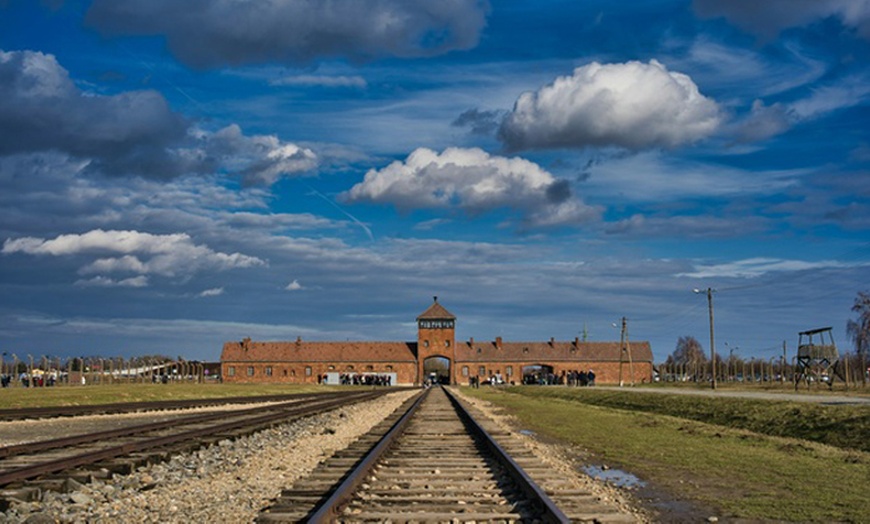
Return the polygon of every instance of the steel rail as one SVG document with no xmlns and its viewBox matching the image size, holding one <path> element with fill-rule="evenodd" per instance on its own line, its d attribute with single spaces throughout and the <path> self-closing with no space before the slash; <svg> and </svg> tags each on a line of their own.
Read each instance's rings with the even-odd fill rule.
<svg viewBox="0 0 870 524">
<path fill-rule="evenodd" d="M 338 407 L 376 398 L 389 391 L 361 392 L 357 397 L 332 399 L 319 404 L 290 407 L 277 413 L 187 431 L 180 433 L 106 448 L 69 457 L 62 458 L 0 472 L 0 486 L 7 485 L 13 482 L 31 479 L 49 473 L 53 473 L 118 457 L 145 450 L 164 446 L 213 434 L 218 434 L 247 427 L 257 428 L 289 417 L 298 418 L 314 414 Z"/>
<path fill-rule="evenodd" d="M 170 409 L 179 409 L 229 404 L 238 404 L 296 400 L 321 395 L 321 393 L 300 393 L 298 394 L 266 395 L 243 397 L 229 397 L 219 398 L 154 401 L 128 402 L 108 404 L 99 404 L 72 406 L 55 406 L 24 408 L 12 408 L 0 409 L 0 419 L 5 421 L 68 416 L 77 416 L 89 414 L 111 414 Z"/>
<path fill-rule="evenodd" d="M 165 421 L 135 425 L 127 427 L 41 441 L 23 443 L 0 447 L 0 459 L 27 453 L 32 453 L 113 438 L 129 436 L 181 425 L 205 422 L 231 416 L 243 416 L 268 409 L 278 410 L 297 405 L 301 402 L 348 397 L 354 392 L 343 392 L 341 393 L 318 394 L 301 397 L 293 401 L 269 406 L 234 411 L 230 413 L 223 412 L 193 415 Z"/>
<path fill-rule="evenodd" d="M 467 423 L 476 435 L 480 437 L 496 458 L 506 469 L 512 478 L 529 499 L 538 501 L 541 506 L 543 513 L 540 517 L 546 522 L 571 523 L 570 519 L 566 516 L 552 500 L 523 469 L 474 418 L 470 413 L 448 389 L 444 388 L 445 392 L 453 405 L 457 408 L 458 413 Z"/>
<path fill-rule="evenodd" d="M 321 524 L 333 522 L 340 517 L 341 508 L 351 500 L 354 493 L 372 471 L 381 458 L 393 445 L 404 430 L 427 395 L 422 395 L 356 466 L 334 490 L 328 499 L 321 504 L 315 512 L 307 517 L 306 522 Z M 447 388 L 442 388 L 445 392 L 459 415 L 471 432 L 481 440 L 497 462 L 504 466 L 507 473 L 529 500 L 537 502 L 541 509 L 541 522 L 560 523 L 572 522 L 546 494 L 474 418 Z"/>
<path fill-rule="evenodd" d="M 356 490 L 363 482 L 383 455 L 387 452 L 404 430 L 419 407 L 428 395 L 428 388 L 409 408 L 406 412 L 391 428 L 334 490 L 331 496 L 320 505 L 319 509 L 309 516 L 306 522 L 317 524 L 326 524 L 334 521 L 339 514 L 340 508 L 350 500 Z"/>
</svg>

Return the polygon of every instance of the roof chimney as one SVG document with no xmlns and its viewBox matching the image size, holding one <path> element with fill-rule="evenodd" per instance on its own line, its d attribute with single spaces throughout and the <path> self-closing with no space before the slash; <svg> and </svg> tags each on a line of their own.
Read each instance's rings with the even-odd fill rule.
<svg viewBox="0 0 870 524">
<path fill-rule="evenodd" d="M 470 337 L 469 341 L 469 345 L 472 346 L 474 345 L 474 338 L 472 337 Z"/>
<path fill-rule="evenodd" d="M 555 337 L 550 337 L 550 339 L 549 343 L 551 347 L 554 346 L 555 339 L 553 338 Z"/>
<path fill-rule="evenodd" d="M 495 341 L 497 349 L 502 349 L 502 338 L 501 336 L 497 336 Z"/>
<path fill-rule="evenodd" d="M 435 302 L 437 303 L 438 298 L 437 296 L 433 296 L 434 303 Z"/>
<path fill-rule="evenodd" d="M 297 348 L 301 346 L 301 342 L 302 342 L 301 336 L 297 336 L 296 343 Z"/>
<path fill-rule="evenodd" d="M 577 347 L 579 346 L 579 337 L 575 337 L 574 342 L 574 346 Z"/>
</svg>

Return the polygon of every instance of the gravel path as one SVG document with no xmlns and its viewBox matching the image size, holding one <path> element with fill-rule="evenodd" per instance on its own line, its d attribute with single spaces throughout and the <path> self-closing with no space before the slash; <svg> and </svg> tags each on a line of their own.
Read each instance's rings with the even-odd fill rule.
<svg viewBox="0 0 870 524">
<path fill-rule="evenodd" d="M 595 386 L 595 389 L 633 392 L 637 393 L 660 394 L 689 395 L 712 397 L 727 397 L 782 401 L 801 402 L 827 404 L 858 405 L 870 405 L 870 397 L 864 396 L 854 396 L 838 395 L 825 392 L 816 394 L 811 392 L 797 393 L 762 391 L 710 389 L 696 389 L 653 387 L 641 387 L 637 388 L 623 387 Z"/>
<path fill-rule="evenodd" d="M 309 473 L 321 461 L 348 445 L 396 409 L 415 392 L 407 391 L 391 394 L 387 397 L 286 424 L 233 441 L 226 440 L 197 452 L 177 455 L 168 462 L 142 468 L 133 474 L 82 485 L 70 484 L 69 493 L 47 493 L 40 502 L 16 504 L 0 516 L 0 523 L 128 523 L 251 522 L 261 509 L 299 478 Z"/>
</svg>

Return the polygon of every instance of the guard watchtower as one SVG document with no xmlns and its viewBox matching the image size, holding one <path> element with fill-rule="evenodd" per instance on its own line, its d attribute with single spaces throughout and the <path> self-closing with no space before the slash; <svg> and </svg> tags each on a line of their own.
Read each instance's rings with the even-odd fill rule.
<svg viewBox="0 0 870 524">
<path fill-rule="evenodd" d="M 417 317 L 418 330 L 417 353 L 417 384 L 421 383 L 434 374 L 437 381 L 451 383 L 453 374 L 451 368 L 455 360 L 455 327 L 456 317 L 442 306 L 438 301 L 438 297 L 435 295 L 433 304 L 425 311 Z"/>
<path fill-rule="evenodd" d="M 838 376 L 845 382 L 845 378 L 841 369 L 838 351 L 833 339 L 831 326 L 805 331 L 799 333 L 799 338 L 797 356 L 797 366 L 795 378 L 795 389 L 797 390 L 799 383 L 802 379 L 806 380 L 808 385 L 812 381 L 827 382 L 830 388 L 833 388 L 834 377 Z"/>
</svg>

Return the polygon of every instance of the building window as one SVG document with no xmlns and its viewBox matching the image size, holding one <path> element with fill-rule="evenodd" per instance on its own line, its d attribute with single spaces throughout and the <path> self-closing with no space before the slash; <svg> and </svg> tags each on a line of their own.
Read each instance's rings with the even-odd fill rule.
<svg viewBox="0 0 870 524">
<path fill-rule="evenodd" d="M 450 342 L 449 340 L 445 340 L 445 347 L 450 347 Z"/>
<path fill-rule="evenodd" d="M 283 369 L 283 376 L 288 376 L 288 371 L 285 367 L 285 369 Z"/>
<path fill-rule="evenodd" d="M 272 376 L 272 366 L 266 366 L 265 371 L 265 375 L 268 376 Z"/>
<path fill-rule="evenodd" d="M 523 353 L 527 353 L 529 352 L 529 348 L 528 347 L 524 347 L 523 349 Z"/>
<path fill-rule="evenodd" d="M 229 366 L 227 372 L 228 376 L 235 376 L 235 367 L 233 366 Z"/>
<path fill-rule="evenodd" d="M 478 371 L 478 375 L 481 376 L 485 376 L 486 374 L 485 366 L 480 366 Z"/>
<path fill-rule="evenodd" d="M 386 368 L 387 371 L 391 371 L 393 370 L 393 366 L 391 365 L 387 365 Z"/>
<path fill-rule="evenodd" d="M 429 342 L 428 340 L 424 340 L 423 343 L 424 347 L 429 347 Z"/>
<path fill-rule="evenodd" d="M 512 366 L 506 366 L 505 371 L 506 376 L 510 377 L 511 375 L 512 377 Z"/>
<path fill-rule="evenodd" d="M 479 346 L 477 349 L 477 353 L 479 354 L 483 351 L 482 350 Z"/>
<path fill-rule="evenodd" d="M 354 367 L 353 365 L 347 365 L 346 368 L 346 370 L 351 371 L 355 368 Z"/>
<path fill-rule="evenodd" d="M 373 371 L 373 367 L 372 365 L 368 365 L 365 367 L 366 371 Z"/>
<path fill-rule="evenodd" d="M 335 366 L 333 365 L 329 365 L 328 368 L 329 371 L 333 371 L 335 370 Z"/>
<path fill-rule="evenodd" d="M 312 368 L 310 366 L 306 366 L 305 369 L 305 376 L 311 376 L 312 372 Z"/>
<path fill-rule="evenodd" d="M 247 369 L 247 376 L 253 376 L 254 374 L 254 367 L 252 366 L 248 366 Z"/>
<path fill-rule="evenodd" d="M 296 375 L 295 369 L 291 369 L 291 376 L 293 377 L 297 376 Z"/>
<path fill-rule="evenodd" d="M 469 374 L 469 370 L 468 366 L 462 366 L 461 372 L 463 377 L 467 377 Z"/>
</svg>

